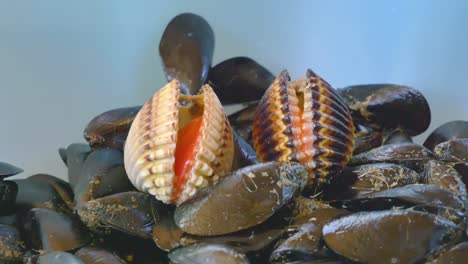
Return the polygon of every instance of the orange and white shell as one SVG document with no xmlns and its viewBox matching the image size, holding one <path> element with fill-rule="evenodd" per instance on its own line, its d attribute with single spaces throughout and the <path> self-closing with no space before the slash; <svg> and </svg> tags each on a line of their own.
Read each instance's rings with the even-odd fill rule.
<svg viewBox="0 0 468 264">
<path fill-rule="evenodd" d="M 330 176 L 342 169 L 350 160 L 354 144 L 354 125 L 348 108 L 335 90 L 325 81 L 309 69 L 306 78 L 291 81 L 287 71 L 283 71 L 275 80 L 262 97 L 254 115 L 253 128 L 253 143 L 260 161 L 293 161 L 298 162 L 306 166 L 309 172 L 309 185 L 316 185 L 326 182 Z"/>
<path fill-rule="evenodd" d="M 152 194 L 159 200 L 165 203 L 179 204 L 191 197 L 199 189 L 215 182 L 231 170 L 234 152 L 233 137 L 228 119 L 218 98 L 209 85 L 204 85 L 197 95 L 185 95 L 180 92 L 180 85 L 177 80 L 173 80 L 154 94 L 150 100 L 146 102 L 133 121 L 124 148 L 124 163 L 127 174 L 131 182 L 138 190 Z M 183 176 L 175 175 L 176 147 L 184 148 L 193 143 L 193 157 L 188 160 L 189 168 Z M 187 144 L 178 144 L 178 132 L 193 121 L 201 119 L 201 124 L 196 138 Z"/>
</svg>

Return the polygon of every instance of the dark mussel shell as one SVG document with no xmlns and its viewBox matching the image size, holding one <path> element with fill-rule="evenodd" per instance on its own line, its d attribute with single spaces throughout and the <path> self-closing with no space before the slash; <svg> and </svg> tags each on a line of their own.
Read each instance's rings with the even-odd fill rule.
<svg viewBox="0 0 468 264">
<path fill-rule="evenodd" d="M 351 110 L 354 120 L 358 123 L 369 125 L 379 129 L 386 128 L 386 129 L 401 128 L 407 132 L 410 136 L 415 136 L 422 133 L 429 127 L 431 119 L 431 113 L 428 102 L 420 92 L 410 87 L 406 86 L 391 84 L 370 84 L 368 85 L 358 85 L 346 87 L 338 91 L 348 106 Z"/>
<path fill-rule="evenodd" d="M 461 178 L 460 174 L 451 166 L 442 162 L 434 160 L 430 160 L 426 165 L 423 174 L 425 183 L 435 185 L 448 190 L 455 194 L 463 200 L 467 200 L 467 192 L 466 187 Z"/>
<path fill-rule="evenodd" d="M 455 139 L 464 138 L 468 138 L 468 121 L 463 121 L 451 121 L 444 124 L 435 129 L 428 137 L 425 141 L 423 145 L 428 149 L 433 150 L 435 146 L 443 142 Z"/>
<path fill-rule="evenodd" d="M 388 130 L 384 131 L 382 144 L 385 145 L 391 144 L 406 143 L 413 143 L 413 139 L 409 136 L 407 132 L 400 128 L 395 128 L 397 129 Z"/>
<path fill-rule="evenodd" d="M 176 79 L 180 81 L 182 93 L 194 95 L 197 94 L 201 86 L 205 84 L 212 61 L 215 41 L 213 31 L 207 21 L 200 16 L 190 13 L 184 13 L 176 16 L 169 22 L 161 38 L 159 50 L 167 80 L 170 81 Z"/>
<path fill-rule="evenodd" d="M 73 216 L 70 216 L 47 209 L 41 208 L 33 208 L 23 216 L 21 221 L 23 229 L 22 233 L 26 243 L 31 247 L 35 249 L 41 249 L 47 251 L 68 251 L 80 248 L 89 243 L 90 241 L 90 236 L 84 225 L 77 219 Z"/>
<path fill-rule="evenodd" d="M 355 182 L 350 187 L 352 191 L 363 193 L 373 192 L 391 189 L 391 188 L 400 187 L 410 184 L 419 183 L 420 177 L 418 173 L 401 165 L 389 163 L 375 163 L 373 164 L 367 164 L 354 167 L 351 168 L 352 172 L 356 174 L 357 178 Z"/>
<path fill-rule="evenodd" d="M 97 148 L 108 147 L 122 150 L 131 125 L 141 106 L 120 108 L 107 111 L 98 115 L 91 120 L 86 127 L 83 133 L 84 137 L 92 148 Z"/>
<path fill-rule="evenodd" d="M 319 208 L 309 213 L 307 219 L 301 218 L 299 219 L 295 218 L 292 226 L 288 227 L 294 231 L 290 232 L 289 236 L 278 243 L 275 248 L 270 257 L 270 263 L 283 263 L 293 261 L 306 260 L 310 260 L 314 259 L 317 252 L 322 249 L 323 244 L 322 241 L 322 229 L 324 225 L 333 219 L 345 215 L 350 214 L 350 212 L 346 210 L 333 208 Z"/>
<path fill-rule="evenodd" d="M 124 168 L 123 153 L 115 149 L 97 149 L 90 153 L 83 164 L 79 179 L 73 187 L 75 195 L 74 199 L 75 205 L 78 205 L 88 201 L 94 199 L 121 192 L 130 191 L 135 189 L 129 180 Z"/>
<path fill-rule="evenodd" d="M 439 144 L 435 146 L 434 151 L 436 157 L 440 160 L 452 162 L 468 163 L 468 138 L 464 139 L 457 139 L 444 142 Z"/>
<path fill-rule="evenodd" d="M 248 143 L 241 137 L 239 135 L 233 128 L 232 130 L 234 141 L 234 155 L 233 166 L 232 164 L 233 170 L 235 170 L 246 166 L 253 165 L 259 163 L 256 153 L 252 146 Z"/>
<path fill-rule="evenodd" d="M 460 235 L 461 229 L 451 222 L 431 214 L 409 211 L 398 211 L 388 210 L 390 211 L 362 212 L 343 217 L 328 223 L 323 228 L 323 234 L 326 244 L 335 252 L 351 260 L 366 263 L 412 263 L 423 260 L 426 255 L 437 251 L 451 242 Z"/>
<path fill-rule="evenodd" d="M 0 216 L 0 225 L 5 225 L 16 226 L 17 224 L 17 214 L 13 214 L 13 213 L 9 215 Z"/>
<path fill-rule="evenodd" d="M 222 104 L 233 104 L 259 100 L 270 85 L 274 81 L 275 77 L 270 71 L 252 59 L 247 57 L 236 57 L 225 60 L 213 67 L 210 71 L 208 80 L 220 100 Z"/>
<path fill-rule="evenodd" d="M 11 164 L 6 163 L 4 162 L 0 162 L 0 180 L 24 172 L 24 170 Z"/>
<path fill-rule="evenodd" d="M 354 146 L 353 155 L 356 155 L 365 152 L 382 145 L 383 136 L 381 132 L 375 130 L 370 129 L 366 130 L 363 130 L 356 133 L 355 145 Z"/>
<path fill-rule="evenodd" d="M 432 264 L 442 264 L 451 263 L 455 264 L 460 263 L 465 263 L 468 259 L 468 241 L 466 241 L 456 245 L 451 248 L 444 251 L 436 258 L 429 262 L 427 263 Z"/>
<path fill-rule="evenodd" d="M 434 156 L 432 152 L 422 146 L 412 143 L 400 143 L 396 144 L 385 145 L 357 155 L 353 156 L 349 164 L 351 166 L 374 163 L 392 163 L 401 164 L 409 168 L 418 171 L 416 172 L 422 171 L 424 164 L 428 161 L 434 158 Z"/>
<path fill-rule="evenodd" d="M 65 213 L 71 213 L 73 208 L 73 192 L 69 184 L 61 179 L 48 174 L 36 174 L 24 179 L 14 180 L 18 187 L 18 192 L 15 205 L 17 210 L 25 212 L 32 208 L 46 208 Z"/>
<path fill-rule="evenodd" d="M 11 261 L 21 261 L 23 257 L 25 251 L 24 242 L 20 239 L 20 234 L 17 229 L 11 226 L 5 225 L 0 224 L 0 263 Z"/>
<path fill-rule="evenodd" d="M 229 121 L 233 129 L 241 138 L 245 140 L 248 144 L 253 145 L 252 140 L 253 118 L 255 111 L 258 106 L 258 103 L 253 103 L 245 108 L 233 113 L 228 116 Z"/>
<path fill-rule="evenodd" d="M 68 169 L 68 182 L 73 189 L 80 178 L 83 164 L 88 156 L 92 151 L 88 144 L 80 143 L 72 143 L 65 150 L 61 150 L 67 154 L 62 154 L 62 156 L 66 156 L 66 162 Z"/>
<path fill-rule="evenodd" d="M 152 228 L 155 222 L 152 211 L 154 206 L 162 206 L 162 204 L 154 199 L 151 195 L 140 192 L 123 192 L 89 201 L 77 207 L 77 212 L 83 222 L 92 230 L 98 233 L 109 233 L 111 229 L 119 230 L 124 233 L 148 239 L 152 237 Z M 157 212 L 158 209 L 153 210 Z"/>
<path fill-rule="evenodd" d="M 179 248 L 169 253 L 169 259 L 173 262 L 177 264 L 189 263 L 198 264 L 216 264 L 220 263 L 231 264 L 246 264 L 250 263 L 245 255 L 237 251 L 233 248 L 225 245 L 215 244 L 202 243 L 198 243 L 185 247 Z"/>
<path fill-rule="evenodd" d="M 61 251 L 56 251 L 48 253 L 41 255 L 36 255 L 28 259 L 27 258 L 26 264 L 86 264 L 81 259 L 74 255 L 70 253 Z"/>
<path fill-rule="evenodd" d="M 1 181 L 0 179 L 0 216 L 11 214 L 15 208 L 15 202 L 17 195 L 18 191 L 18 187 L 16 183 L 12 181 Z"/>
<path fill-rule="evenodd" d="M 269 162 L 249 166 L 233 172 L 219 180 L 215 185 L 204 188 L 195 194 L 193 198 L 186 201 L 176 208 L 174 216 L 176 224 L 187 233 L 197 235 L 218 235 L 230 233 L 245 229 L 260 224 L 266 220 L 292 198 L 302 190 L 306 183 L 308 173 L 304 167 L 296 163 L 287 163 Z"/>
<path fill-rule="evenodd" d="M 152 236 L 153 240 L 157 246 L 161 249 L 165 251 L 169 251 L 181 245 L 181 240 L 185 232 L 179 228 L 175 223 L 174 218 L 174 208 L 167 206 L 159 206 L 156 210 L 152 210 L 152 214 L 154 217 L 155 224 L 154 224 L 152 232 Z"/>
<path fill-rule="evenodd" d="M 434 185 L 420 184 L 411 184 L 405 186 L 382 191 L 358 195 L 355 199 L 336 201 L 332 201 L 330 204 L 336 207 L 342 207 L 353 211 L 370 210 L 384 210 L 396 207 L 401 207 L 405 208 L 417 205 L 438 206 L 444 206 L 463 211 L 465 207 L 463 201 L 458 196 L 447 190 Z"/>
<path fill-rule="evenodd" d="M 82 248 L 75 253 L 75 256 L 79 257 L 85 264 L 125 264 L 126 262 L 120 258 L 115 254 L 108 251 L 102 248 L 95 247 L 91 246 L 87 246 Z"/>
<path fill-rule="evenodd" d="M 465 226 L 465 216 L 463 211 L 458 210 L 448 207 L 443 206 L 421 205 L 416 205 L 418 206 L 411 207 L 406 210 L 410 210 L 423 212 L 430 213 L 446 219 L 449 220 L 455 224 L 462 227 Z"/>
</svg>

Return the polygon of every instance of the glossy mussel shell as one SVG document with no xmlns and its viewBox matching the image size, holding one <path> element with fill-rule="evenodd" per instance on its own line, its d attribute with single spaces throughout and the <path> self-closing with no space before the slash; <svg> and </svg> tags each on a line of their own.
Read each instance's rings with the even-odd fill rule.
<svg viewBox="0 0 468 264">
<path fill-rule="evenodd" d="M 350 160 L 354 143 L 354 127 L 349 110 L 335 90 L 325 81 L 309 69 L 306 79 L 301 79 L 291 82 L 287 71 L 282 72 L 264 94 L 254 115 L 253 132 L 253 143 L 260 161 L 293 161 L 298 162 L 306 166 L 309 172 L 309 184 L 314 184 L 326 182 L 330 175 L 342 169 L 345 164 Z"/>
<path fill-rule="evenodd" d="M 124 161 L 127 174 L 134 186 L 141 191 L 150 193 L 160 200 L 166 203 L 180 203 L 193 196 L 198 189 L 214 182 L 231 170 L 234 152 L 234 145 L 230 125 L 222 106 L 215 94 L 209 85 L 203 86 L 198 95 L 181 95 L 179 81 L 174 80 L 155 93 L 151 99 L 146 102 L 133 121 L 124 149 Z M 196 144 L 191 168 L 186 176 L 186 180 L 183 184 L 181 192 L 175 197 L 174 190 L 179 177 L 175 176 L 174 168 L 176 147 L 178 135 L 178 131 L 194 119 L 202 117 L 199 135 Z"/>
<path fill-rule="evenodd" d="M 23 172 L 24 170 L 11 164 L 3 162 L 0 162 L 0 180 L 4 178 L 18 174 Z"/>
<path fill-rule="evenodd" d="M 161 38 L 159 50 L 165 73 L 168 81 L 176 79 L 180 81 L 181 85 L 181 91 L 185 94 L 196 94 L 200 88 L 205 83 L 208 76 L 208 72 L 211 65 L 214 48 L 214 33 L 207 21 L 198 15 L 190 13 L 183 13 L 173 18 L 167 26 Z"/>
<path fill-rule="evenodd" d="M 443 142 L 455 139 L 468 138 L 468 121 L 457 120 L 455 121 L 451 121 L 443 124 L 436 128 L 428 137 L 425 141 L 423 145 L 428 149 L 433 150 L 436 145 Z"/>
</svg>

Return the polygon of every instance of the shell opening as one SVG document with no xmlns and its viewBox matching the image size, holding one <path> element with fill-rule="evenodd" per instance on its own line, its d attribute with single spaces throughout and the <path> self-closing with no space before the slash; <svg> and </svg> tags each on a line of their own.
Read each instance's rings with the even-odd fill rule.
<svg viewBox="0 0 468 264">
<path fill-rule="evenodd" d="M 200 139 L 201 129 L 203 121 L 203 98 L 200 96 L 189 98 L 185 96 L 181 96 L 179 103 L 179 120 L 175 153 L 174 170 L 174 175 L 173 182 L 174 190 L 172 194 L 172 200 L 177 201 L 181 193 L 188 178 L 188 175 L 193 166 L 194 160 L 197 151 L 198 142 Z"/>
</svg>

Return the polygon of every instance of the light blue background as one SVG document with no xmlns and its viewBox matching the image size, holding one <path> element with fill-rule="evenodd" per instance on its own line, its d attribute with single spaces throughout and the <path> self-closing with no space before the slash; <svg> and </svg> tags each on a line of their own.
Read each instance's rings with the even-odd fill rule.
<svg viewBox="0 0 468 264">
<path fill-rule="evenodd" d="M 95 115 L 113 108 L 142 104 L 146 99 L 166 82 L 163 73 L 158 55 L 158 43 L 166 24 L 177 14 L 188 11 L 202 15 L 213 27 L 216 37 L 214 64 L 233 56 L 250 56 L 277 74 L 283 69 L 288 69 L 293 77 L 302 77 L 309 66 L 336 87 L 366 83 L 389 82 L 414 86 L 423 92 L 431 106 L 433 119 L 430 130 L 446 121 L 458 119 L 468 120 L 468 1 L 145 1 L 75 1 L 71 4 L 63 3 L 68 1 L 0 1 L 0 159 L 17 165 L 26 170 L 20 177 L 42 172 L 66 178 L 66 170 L 56 150 L 73 142 L 83 142 L 82 133 L 85 126 Z M 419 143 L 427 136 L 427 132 L 417 138 Z"/>
</svg>

